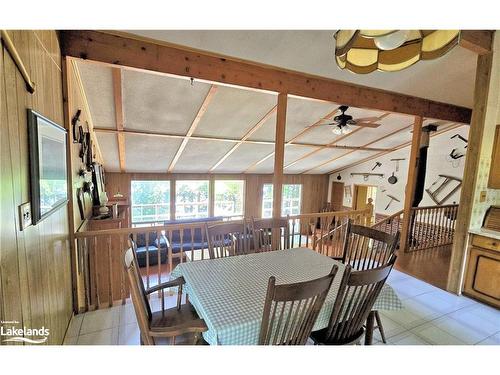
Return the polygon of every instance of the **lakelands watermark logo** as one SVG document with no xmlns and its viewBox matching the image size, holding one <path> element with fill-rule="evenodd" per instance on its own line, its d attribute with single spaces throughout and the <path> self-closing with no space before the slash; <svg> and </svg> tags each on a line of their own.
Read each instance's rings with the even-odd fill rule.
<svg viewBox="0 0 500 375">
<path fill-rule="evenodd" d="M 0 338 L 2 342 L 23 342 L 33 344 L 41 344 L 46 342 L 51 331 L 43 326 L 40 328 L 29 328 L 25 327 L 19 328 L 15 327 L 19 325 L 19 321 L 0 321 Z"/>
</svg>

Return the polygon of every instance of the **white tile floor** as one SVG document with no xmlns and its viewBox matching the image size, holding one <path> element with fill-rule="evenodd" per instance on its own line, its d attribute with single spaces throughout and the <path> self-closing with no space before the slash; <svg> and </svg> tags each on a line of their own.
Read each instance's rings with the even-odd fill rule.
<svg viewBox="0 0 500 375">
<path fill-rule="evenodd" d="M 492 345 L 500 345 L 500 310 L 479 303 L 464 296 L 459 297 L 393 269 L 388 282 L 396 291 L 402 300 L 405 308 L 399 311 L 381 311 L 381 316 L 389 345 L 464 345 L 469 344 Z M 132 304 L 128 302 L 126 305 L 90 312 L 73 317 L 65 339 L 65 344 L 72 345 L 139 345 L 139 332 Z M 152 300 L 152 310 L 159 309 L 159 300 Z M 168 307 L 174 306 L 176 298 L 170 298 L 167 303 Z M 377 330 L 374 340 L 376 344 L 382 344 Z"/>
</svg>

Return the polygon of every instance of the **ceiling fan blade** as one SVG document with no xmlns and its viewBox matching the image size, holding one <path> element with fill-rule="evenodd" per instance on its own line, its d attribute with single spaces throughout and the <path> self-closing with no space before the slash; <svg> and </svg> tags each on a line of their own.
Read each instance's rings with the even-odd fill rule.
<svg viewBox="0 0 500 375">
<path fill-rule="evenodd" d="M 359 118 L 355 119 L 357 123 L 358 122 L 364 123 L 367 122 L 372 122 L 379 121 L 380 119 L 379 117 L 373 116 L 375 117 L 371 117 Z"/>
<path fill-rule="evenodd" d="M 370 128 L 377 128 L 382 125 L 378 123 L 364 122 L 356 122 L 355 126 L 365 127 Z"/>
</svg>

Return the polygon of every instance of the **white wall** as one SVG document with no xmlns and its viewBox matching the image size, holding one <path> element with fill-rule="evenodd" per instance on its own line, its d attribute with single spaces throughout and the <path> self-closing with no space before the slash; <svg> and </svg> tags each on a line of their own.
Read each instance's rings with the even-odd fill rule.
<svg viewBox="0 0 500 375">
<path fill-rule="evenodd" d="M 375 205 L 375 212 L 380 214 L 389 215 L 403 209 L 404 201 L 404 194 L 408 170 L 408 161 L 410 150 L 409 146 L 377 158 L 373 159 L 357 166 L 343 170 L 340 174 L 343 179 L 339 180 L 347 186 L 351 186 L 351 191 L 354 192 L 354 184 L 363 185 L 373 185 L 378 187 Z M 468 139 L 469 126 L 463 126 L 430 138 L 427 162 L 427 170 L 425 184 L 427 190 L 437 178 L 441 174 L 462 178 L 465 160 L 465 156 L 457 160 L 455 166 L 450 162 L 448 155 L 454 147 L 462 150 L 465 143 L 457 138 L 449 139 L 452 135 L 459 134 Z M 394 174 L 399 179 L 395 185 L 388 184 L 388 179 L 395 170 L 395 163 L 389 160 L 396 158 L 407 158 L 399 163 L 399 171 Z M 385 174 L 383 178 L 375 177 L 369 177 L 368 181 L 364 181 L 363 176 L 351 176 L 350 173 L 365 173 L 365 172 Z M 425 191 L 423 198 L 419 206 L 427 206 L 436 205 Z M 444 204 L 459 203 L 460 189 L 458 189 Z M 401 202 L 393 201 L 387 211 L 385 208 L 390 200 L 387 194 L 397 197 Z M 344 206 L 352 207 L 352 200 L 344 198 Z M 371 170 L 377 161 L 382 162 L 381 166 L 372 171 Z M 337 173 L 330 176 L 330 181 L 337 181 Z M 443 180 L 442 178 L 433 188 L 437 187 Z M 385 189 L 385 192 L 380 191 Z"/>
</svg>

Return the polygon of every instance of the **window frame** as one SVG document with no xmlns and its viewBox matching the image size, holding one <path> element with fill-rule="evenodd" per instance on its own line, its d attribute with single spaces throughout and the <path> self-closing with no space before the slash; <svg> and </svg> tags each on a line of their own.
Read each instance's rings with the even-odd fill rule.
<svg viewBox="0 0 500 375">
<path fill-rule="evenodd" d="M 172 216 L 174 220 L 181 220 L 198 219 L 209 218 L 213 216 L 213 213 L 211 208 L 212 202 L 211 195 L 212 185 L 210 179 L 205 179 L 195 178 L 191 179 L 188 178 L 184 179 L 174 179 L 175 184 L 174 197 L 174 212 Z M 207 199 L 206 203 L 207 207 L 207 212 L 206 216 L 182 217 L 178 217 L 178 211 L 179 213 L 177 200 L 178 188 L 178 184 L 183 183 L 189 183 L 191 182 L 202 182 L 207 184 Z"/>
<path fill-rule="evenodd" d="M 246 183 L 245 179 L 215 178 L 217 179 L 213 179 L 213 196 L 212 209 L 213 217 L 221 216 L 231 218 L 245 218 L 245 211 L 246 207 L 245 203 L 246 197 Z M 217 199 L 216 197 L 217 193 L 216 186 L 218 182 L 242 182 L 242 194 L 241 198 L 242 202 L 241 207 L 241 214 L 227 215 L 218 215 L 216 212 L 216 205 Z"/>
<path fill-rule="evenodd" d="M 262 186 L 262 190 L 261 213 L 261 218 L 271 218 L 272 216 L 273 203 L 274 197 L 273 198 L 274 187 L 274 183 L 263 183 Z M 290 185 L 295 185 L 300 186 L 299 209 L 299 215 L 302 211 L 303 195 L 303 183 L 290 183 L 288 184 L 282 184 L 282 199 L 281 203 L 280 212 L 281 217 L 288 216 L 284 212 L 284 205 L 285 201 L 283 191 L 285 186 Z M 271 186 L 271 199 L 264 199 L 264 190 L 266 186 Z M 271 202 L 271 208 L 265 208 L 264 206 L 265 202 Z M 271 210 L 271 216 L 264 216 L 265 211 L 268 211 Z M 290 215 L 293 216 L 295 215 Z"/>
<path fill-rule="evenodd" d="M 171 209 L 172 207 L 171 201 L 172 199 L 172 181 L 169 179 L 131 179 L 130 184 L 130 221 L 132 225 L 137 225 L 154 223 L 163 222 L 171 219 L 172 215 Z M 159 219 L 144 221 L 134 221 L 134 199 L 133 197 L 134 193 L 134 189 L 133 187 L 134 183 L 168 183 L 168 202 L 159 204 L 163 205 L 167 205 L 167 214 L 165 215 L 166 219 Z M 147 204 L 138 205 L 138 206 L 143 206 Z M 157 203 L 153 205 L 158 205 Z"/>
</svg>

